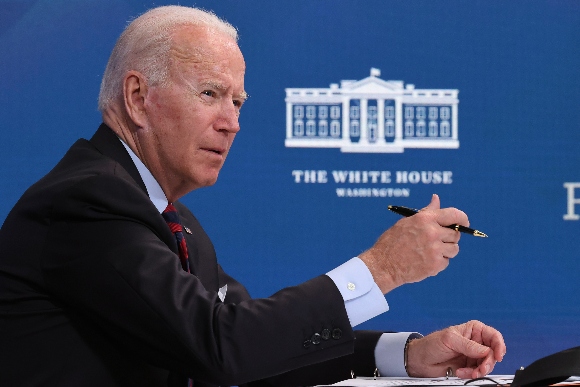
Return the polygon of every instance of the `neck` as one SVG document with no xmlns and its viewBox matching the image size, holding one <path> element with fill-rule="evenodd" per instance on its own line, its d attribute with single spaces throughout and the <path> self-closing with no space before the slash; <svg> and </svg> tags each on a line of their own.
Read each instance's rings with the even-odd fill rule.
<svg viewBox="0 0 580 387">
<path fill-rule="evenodd" d="M 158 163 L 151 163 L 149 158 L 146 156 L 147 152 L 141 145 L 137 131 L 143 129 L 140 128 L 124 114 L 120 114 L 114 107 L 103 112 L 102 118 L 104 123 L 112 129 L 115 133 L 126 145 L 143 164 L 153 176 L 163 191 L 169 202 L 174 202 L 192 190 L 184 185 L 171 187 L 169 183 L 173 179 L 166 174 Z M 174 182 L 179 180 L 173 177 Z"/>
</svg>

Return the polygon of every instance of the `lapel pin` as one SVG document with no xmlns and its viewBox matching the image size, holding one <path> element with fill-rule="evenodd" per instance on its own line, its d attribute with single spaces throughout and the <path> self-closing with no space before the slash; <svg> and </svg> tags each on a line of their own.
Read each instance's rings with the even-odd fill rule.
<svg viewBox="0 0 580 387">
<path fill-rule="evenodd" d="M 187 227 L 184 226 L 184 229 L 186 233 L 191 234 L 192 234 L 191 230 Z"/>
</svg>

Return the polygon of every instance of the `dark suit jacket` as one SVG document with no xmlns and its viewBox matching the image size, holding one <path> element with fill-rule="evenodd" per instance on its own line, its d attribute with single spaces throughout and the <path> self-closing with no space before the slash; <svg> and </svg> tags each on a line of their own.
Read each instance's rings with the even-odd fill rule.
<svg viewBox="0 0 580 387">
<path fill-rule="evenodd" d="M 370 374 L 374 368 L 373 350 L 380 332 L 352 332 L 339 291 L 327 276 L 320 276 L 300 285 L 282 290 L 267 299 L 251 299 L 244 287 L 225 273 L 217 263 L 215 251 L 208 237 L 192 213 L 179 203 L 175 203 L 183 224 L 192 230 L 192 235 L 186 234 L 192 275 L 182 271 L 178 257 L 175 238 L 150 200 L 137 170 L 122 144 L 108 127 L 102 125 L 92 139 L 77 141 L 52 171 L 26 191 L 5 220 L 0 233 L 0 386 L 183 386 L 184 377 L 191 377 L 197 386 L 208 384 L 232 385 L 252 382 L 256 384 L 309 385 L 332 382 L 349 377 L 351 368 L 358 374 Z M 217 296 L 217 290 L 226 283 L 229 289 L 223 304 Z M 317 333 L 322 336 L 319 344 L 313 344 L 312 337 Z"/>
</svg>

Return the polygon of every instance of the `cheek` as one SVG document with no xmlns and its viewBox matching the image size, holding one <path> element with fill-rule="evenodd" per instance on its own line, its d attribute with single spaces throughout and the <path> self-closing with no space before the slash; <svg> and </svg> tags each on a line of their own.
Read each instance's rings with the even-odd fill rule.
<svg viewBox="0 0 580 387">
<path fill-rule="evenodd" d="M 182 114 L 177 96 L 172 93 L 163 90 L 158 92 L 152 91 L 148 96 L 145 102 L 145 107 L 152 127 L 158 129 L 165 128 L 169 131 L 171 126 L 174 126 L 173 122 L 180 122 Z"/>
<path fill-rule="evenodd" d="M 171 128 L 175 126 L 175 123 L 181 119 L 181 115 L 179 111 L 172 107 L 163 105 L 159 105 L 157 109 L 152 109 L 149 115 L 152 126 L 155 130 L 166 132 L 171 130 Z"/>
</svg>

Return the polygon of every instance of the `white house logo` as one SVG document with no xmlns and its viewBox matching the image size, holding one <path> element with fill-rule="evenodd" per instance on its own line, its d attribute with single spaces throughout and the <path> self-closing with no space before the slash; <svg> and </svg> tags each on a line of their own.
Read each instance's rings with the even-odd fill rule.
<svg viewBox="0 0 580 387">
<path fill-rule="evenodd" d="M 379 78 L 380 70 L 372 68 L 369 77 L 358 81 L 350 80 L 342 80 L 340 85 L 331 83 L 330 88 L 286 88 L 286 147 L 323 148 L 339 148 L 343 152 L 370 153 L 401 153 L 406 148 L 424 148 L 455 149 L 459 147 L 458 134 L 458 89 L 415 89 L 414 85 L 408 84 L 404 87 L 404 81 L 385 81 Z"/>
</svg>

